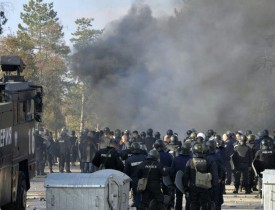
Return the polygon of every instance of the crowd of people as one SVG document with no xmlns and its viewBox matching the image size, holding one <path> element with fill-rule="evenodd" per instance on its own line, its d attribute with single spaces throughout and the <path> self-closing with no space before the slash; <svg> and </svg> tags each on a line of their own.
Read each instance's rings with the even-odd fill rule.
<svg viewBox="0 0 275 210">
<path fill-rule="evenodd" d="M 131 190 L 133 197 L 133 206 L 139 210 L 150 209 L 174 209 L 179 210 L 183 209 L 183 199 L 185 199 L 185 210 L 200 210 L 221 209 L 226 186 L 233 183 L 235 187 L 233 193 L 237 194 L 241 192 L 248 194 L 258 190 L 261 197 L 262 181 L 262 172 L 266 169 L 275 169 L 275 159 L 274 144 L 275 140 L 271 138 L 268 130 L 263 130 L 255 134 L 249 130 L 244 132 L 240 130 L 235 132 L 227 131 L 221 135 L 211 129 L 205 132 L 198 132 L 194 129 L 187 130 L 185 137 L 180 139 L 178 134 L 169 129 L 164 136 L 150 128 L 145 132 L 131 131 L 127 130 L 123 131 L 117 129 L 112 131 L 107 127 L 100 131 L 96 131 L 85 129 L 78 138 L 73 130 L 70 134 L 66 128 L 62 129 L 59 139 L 53 140 L 52 133 L 47 130 L 38 130 L 34 133 L 36 145 L 37 175 L 44 175 L 44 169 L 47 162 L 51 173 L 53 172 L 52 166 L 58 162 L 59 166 L 59 172 L 65 172 L 70 173 L 70 166 L 79 161 L 81 173 L 91 173 L 97 170 L 108 169 L 118 170 L 128 175 L 131 179 Z M 147 185 L 144 191 L 139 190 L 138 183 L 140 178 L 147 178 Z"/>
</svg>

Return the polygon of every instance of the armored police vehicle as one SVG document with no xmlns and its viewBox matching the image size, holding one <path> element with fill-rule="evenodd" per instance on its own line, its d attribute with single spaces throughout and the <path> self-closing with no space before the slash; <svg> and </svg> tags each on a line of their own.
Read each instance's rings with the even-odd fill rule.
<svg viewBox="0 0 275 210">
<path fill-rule="evenodd" d="M 26 193 L 30 186 L 30 179 L 35 176 L 35 144 L 33 135 L 36 122 L 41 120 L 43 90 L 41 86 L 37 86 L 25 80 L 21 74 L 25 66 L 25 65 L 19 56 L 2 56 L 0 59 L 0 65 L 4 75 L 0 82 L 0 207 L 2 210 L 11 209 L 26 209 Z"/>
</svg>

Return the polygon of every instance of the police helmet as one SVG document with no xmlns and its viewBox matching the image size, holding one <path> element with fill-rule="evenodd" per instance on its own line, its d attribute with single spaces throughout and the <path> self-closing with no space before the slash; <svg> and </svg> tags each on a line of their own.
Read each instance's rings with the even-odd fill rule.
<svg viewBox="0 0 275 210">
<path fill-rule="evenodd" d="M 158 160 L 160 156 L 158 151 L 153 149 L 149 151 L 148 156 L 150 158 L 155 159 L 153 160 Z"/>
<path fill-rule="evenodd" d="M 264 150 L 268 150 L 273 148 L 273 142 L 269 139 L 263 139 L 260 143 L 260 149 Z"/>
<path fill-rule="evenodd" d="M 209 129 L 208 131 L 207 129 L 206 135 L 208 138 L 214 135 L 214 133 L 215 133 L 213 129 Z"/>
<path fill-rule="evenodd" d="M 187 136 L 190 136 L 192 132 L 192 130 L 190 129 L 186 131 Z"/>
<path fill-rule="evenodd" d="M 137 153 L 140 152 L 140 144 L 138 142 L 134 142 L 130 145 L 132 146 L 130 147 L 133 153 Z"/>
<path fill-rule="evenodd" d="M 173 134 L 173 130 L 169 129 L 168 131 L 167 129 L 167 134 L 168 136 L 172 136 Z"/>
<path fill-rule="evenodd" d="M 154 136 L 156 139 L 160 139 L 161 137 L 161 136 L 160 132 L 156 131 L 154 134 Z"/>
<path fill-rule="evenodd" d="M 153 145 L 155 149 L 159 149 L 164 148 L 164 141 L 160 139 L 158 139 L 158 141 L 157 139 Z"/>
<path fill-rule="evenodd" d="M 195 143 L 192 148 L 192 153 L 195 154 L 203 154 L 203 147 L 201 143 Z"/>
<path fill-rule="evenodd" d="M 252 135 L 252 131 L 250 130 L 246 130 L 245 133 L 246 136 L 250 135 L 251 133 Z"/>
<path fill-rule="evenodd" d="M 170 139 L 170 143 L 174 145 L 177 145 L 179 142 L 178 137 L 174 135 L 172 135 Z"/>
<path fill-rule="evenodd" d="M 143 130 L 140 134 L 140 135 L 143 139 L 146 138 L 146 134 Z"/>
<path fill-rule="evenodd" d="M 195 132 L 192 132 L 189 138 L 193 140 L 195 140 L 197 135 Z"/>
<path fill-rule="evenodd" d="M 208 148 L 208 152 L 210 153 L 214 153 L 216 149 L 217 145 L 216 141 L 214 140 L 210 140 L 206 142 L 206 144 Z"/>
<path fill-rule="evenodd" d="M 187 142 L 184 142 L 179 150 L 179 154 L 184 155 L 189 154 L 191 151 L 191 142 L 185 141 Z"/>
<path fill-rule="evenodd" d="M 63 137 L 68 135 L 68 131 L 66 127 L 63 127 L 61 131 L 61 136 L 63 136 Z"/>
<path fill-rule="evenodd" d="M 245 135 L 241 135 L 239 141 L 240 145 L 245 145 L 247 141 L 247 137 Z"/>
<path fill-rule="evenodd" d="M 226 134 L 229 138 L 233 136 L 233 132 L 229 130 L 228 131 L 227 129 Z"/>
<path fill-rule="evenodd" d="M 200 132 L 202 133 L 198 133 L 196 137 L 197 140 L 201 142 L 205 141 L 206 137 L 204 133 Z"/>
<path fill-rule="evenodd" d="M 216 140 L 215 139 L 216 145 L 216 147 L 219 148 L 223 148 L 225 145 L 224 141 L 220 139 Z"/>
<path fill-rule="evenodd" d="M 269 132 L 268 129 L 264 129 L 263 132 L 265 137 L 269 136 Z"/>
<path fill-rule="evenodd" d="M 120 129 L 116 129 L 114 134 L 116 138 L 120 138 L 122 134 L 121 130 Z"/>
<path fill-rule="evenodd" d="M 250 143 L 254 143 L 254 142 L 256 138 L 257 137 L 253 134 L 249 134 L 247 137 L 247 141 Z"/>
<path fill-rule="evenodd" d="M 153 130 L 154 129 L 150 128 L 148 129 L 147 130 L 147 135 L 149 136 L 153 136 Z"/>
<path fill-rule="evenodd" d="M 126 129 L 124 132 L 125 135 L 129 136 L 130 135 L 130 131 Z"/>
<path fill-rule="evenodd" d="M 110 132 L 110 128 L 109 127 L 105 127 L 104 130 L 104 134 L 108 134 Z"/>
<path fill-rule="evenodd" d="M 222 140 L 221 136 L 217 134 L 215 135 L 214 136 L 213 140 L 217 141 L 218 140 Z"/>
</svg>

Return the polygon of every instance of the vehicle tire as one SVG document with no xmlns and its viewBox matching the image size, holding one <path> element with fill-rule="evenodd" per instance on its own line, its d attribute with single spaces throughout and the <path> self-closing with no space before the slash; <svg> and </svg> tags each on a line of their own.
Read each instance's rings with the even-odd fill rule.
<svg viewBox="0 0 275 210">
<path fill-rule="evenodd" d="M 12 203 L 6 205 L 1 207 L 1 210 L 25 210 L 26 208 L 26 198 L 27 192 L 26 181 L 24 173 L 20 171 L 19 174 L 18 180 L 17 193 L 16 202 Z"/>
<path fill-rule="evenodd" d="M 16 201 L 14 205 L 14 208 L 17 210 L 25 210 L 26 208 L 27 196 L 27 192 L 26 179 L 24 174 L 21 170 L 19 173 L 18 183 L 17 192 L 17 194 Z"/>
</svg>

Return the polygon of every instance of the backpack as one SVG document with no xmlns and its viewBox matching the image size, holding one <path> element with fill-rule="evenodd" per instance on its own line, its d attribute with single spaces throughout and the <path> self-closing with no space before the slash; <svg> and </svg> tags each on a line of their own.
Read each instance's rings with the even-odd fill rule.
<svg viewBox="0 0 275 210">
<path fill-rule="evenodd" d="M 196 170 L 195 185 L 197 187 L 205 189 L 210 189 L 212 186 L 212 174 L 210 173 L 202 173 L 198 171 L 194 162 L 194 160 L 192 160 L 195 170 Z"/>
</svg>

